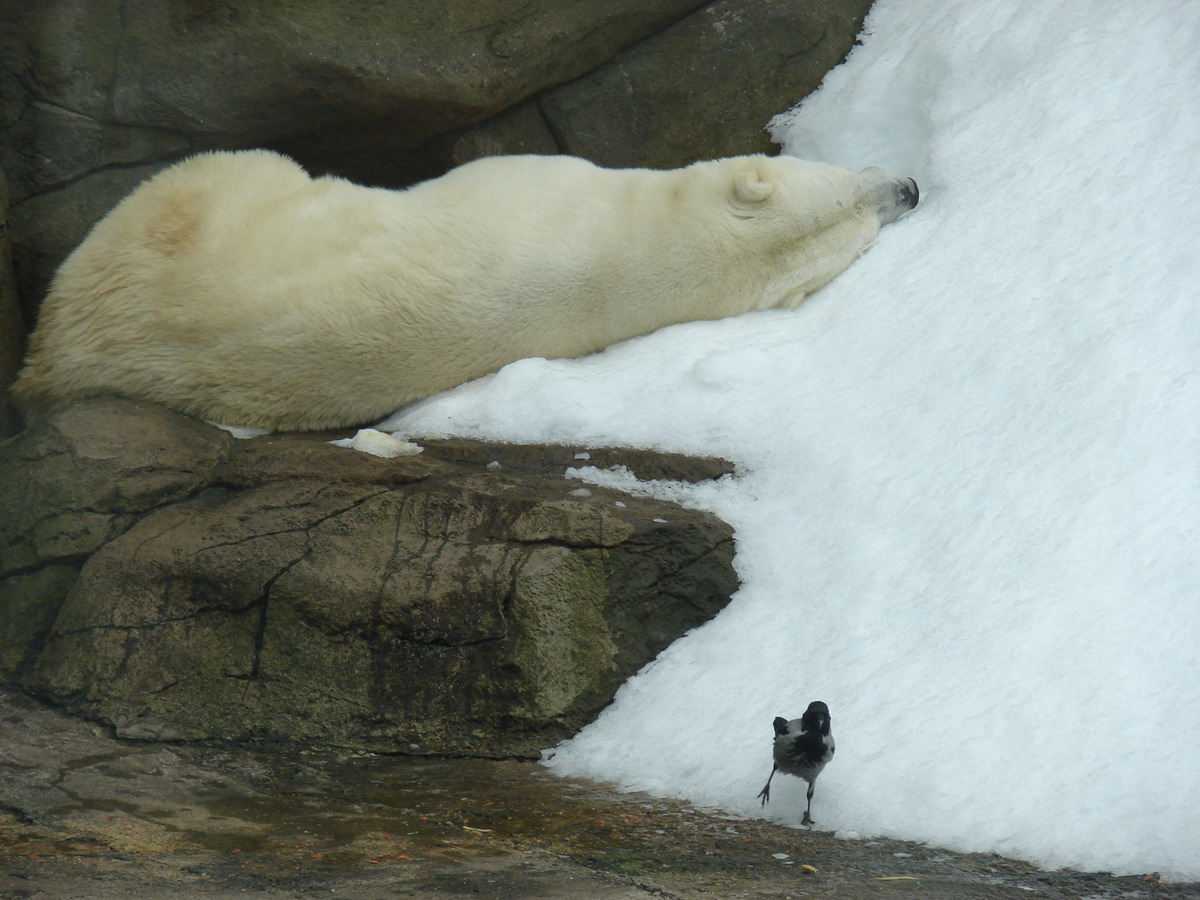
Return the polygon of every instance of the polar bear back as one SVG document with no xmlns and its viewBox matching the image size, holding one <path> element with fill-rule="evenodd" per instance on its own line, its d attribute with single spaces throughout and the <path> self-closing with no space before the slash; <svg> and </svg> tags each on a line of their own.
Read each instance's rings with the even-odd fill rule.
<svg viewBox="0 0 1200 900">
<path fill-rule="evenodd" d="M 846 265 L 879 230 L 878 216 L 860 212 L 862 185 L 846 170 L 753 157 L 711 162 L 671 171 L 606 170 L 572 157 L 499 157 L 480 160 L 402 192 L 360 186 L 335 177 L 310 178 L 296 163 L 267 150 L 194 156 L 147 181 L 100 222 L 57 272 L 13 395 L 26 406 L 108 391 L 145 398 L 224 423 L 279 428 L 317 428 L 370 422 L 406 404 L 529 356 L 574 357 L 668 324 L 793 303 Z M 791 199 L 789 179 L 809 189 L 802 200 Z"/>
</svg>

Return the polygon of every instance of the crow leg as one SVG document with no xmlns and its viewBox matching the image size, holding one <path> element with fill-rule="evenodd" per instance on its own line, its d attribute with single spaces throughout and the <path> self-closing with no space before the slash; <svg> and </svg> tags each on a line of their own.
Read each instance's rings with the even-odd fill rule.
<svg viewBox="0 0 1200 900">
<path fill-rule="evenodd" d="M 810 815 L 811 809 L 811 804 L 815 788 L 815 783 L 810 783 L 807 792 L 807 806 L 802 821 L 802 825 L 811 825 L 815 824 Z"/>
<path fill-rule="evenodd" d="M 772 771 L 765 786 L 756 797 L 762 798 L 762 805 L 764 808 L 769 800 L 769 792 L 771 780 L 778 768 L 778 765 L 773 765 Z"/>
</svg>

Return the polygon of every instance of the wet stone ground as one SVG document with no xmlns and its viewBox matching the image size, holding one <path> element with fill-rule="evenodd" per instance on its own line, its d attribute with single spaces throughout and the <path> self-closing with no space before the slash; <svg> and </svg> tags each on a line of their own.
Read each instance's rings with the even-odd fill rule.
<svg viewBox="0 0 1200 900">
<path fill-rule="evenodd" d="M 292 749 L 269 753 L 231 748 L 118 741 L 99 726 L 65 716 L 18 693 L 0 690 L 0 898 L 297 898 L 317 895 L 352 900 L 477 898 L 624 900 L 628 898 L 1080 898 L 1200 898 L 1200 885 L 1163 884 L 1155 877 L 1046 872 L 998 856 L 960 854 L 900 841 L 837 840 L 828 834 L 733 818 L 580 781 L 558 779 L 533 763 L 378 756 Z"/>
</svg>

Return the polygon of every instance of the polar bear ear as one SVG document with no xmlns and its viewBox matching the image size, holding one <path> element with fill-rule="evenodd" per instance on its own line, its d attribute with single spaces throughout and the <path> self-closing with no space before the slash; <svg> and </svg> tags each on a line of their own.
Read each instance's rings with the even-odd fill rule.
<svg viewBox="0 0 1200 900">
<path fill-rule="evenodd" d="M 761 171 L 759 167 L 752 163 L 747 163 L 736 172 L 734 179 L 734 199 L 741 204 L 748 205 L 760 203 L 768 199 L 775 190 L 775 184 L 766 178 L 765 173 Z"/>
</svg>

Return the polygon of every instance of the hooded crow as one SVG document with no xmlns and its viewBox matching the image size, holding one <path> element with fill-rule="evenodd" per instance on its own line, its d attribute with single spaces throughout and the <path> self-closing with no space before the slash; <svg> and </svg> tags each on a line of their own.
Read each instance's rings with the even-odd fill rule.
<svg viewBox="0 0 1200 900">
<path fill-rule="evenodd" d="M 803 779 L 808 783 L 807 798 L 808 804 L 801 824 L 810 825 L 815 824 L 810 815 L 815 780 L 834 755 L 835 743 L 830 729 L 831 719 L 827 705 L 820 701 L 812 701 L 800 719 L 787 720 L 777 716 L 773 723 L 775 734 L 773 750 L 774 766 L 766 784 L 759 794 L 764 808 L 769 800 L 771 779 L 777 770 Z"/>
</svg>

